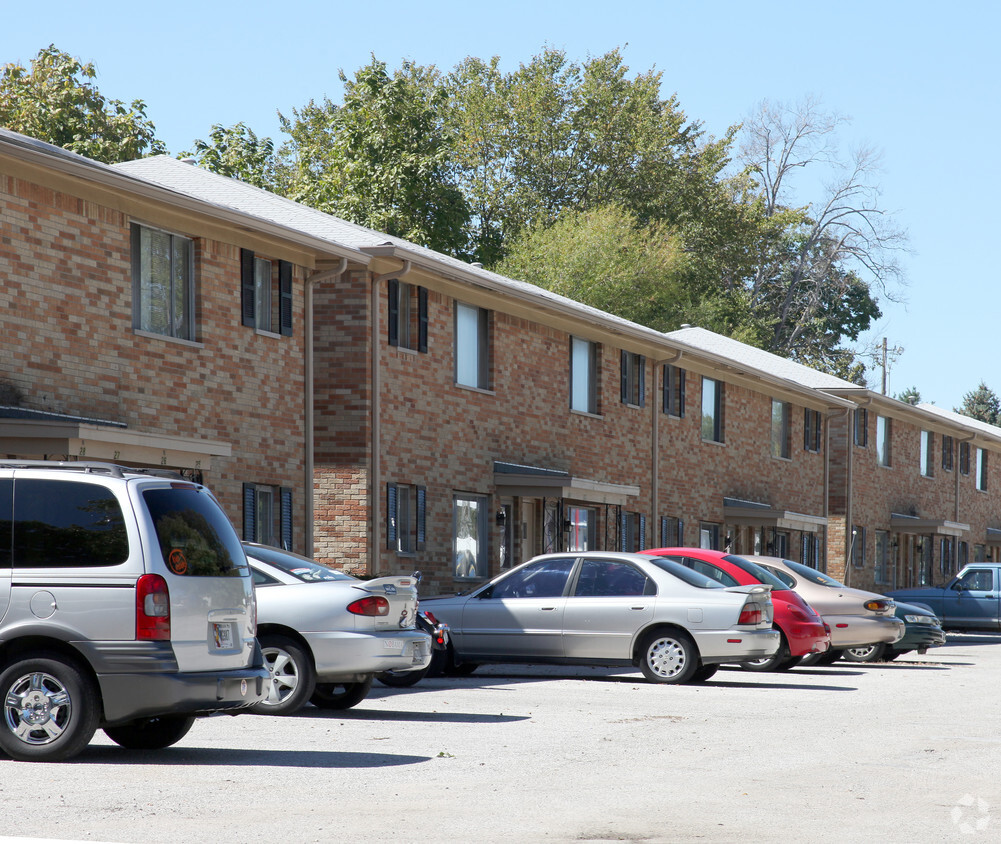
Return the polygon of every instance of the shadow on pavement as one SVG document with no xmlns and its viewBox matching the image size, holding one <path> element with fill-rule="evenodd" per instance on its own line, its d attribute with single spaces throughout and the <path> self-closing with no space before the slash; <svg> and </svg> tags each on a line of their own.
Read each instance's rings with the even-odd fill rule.
<svg viewBox="0 0 1001 844">
<path fill-rule="evenodd" d="M 400 754 L 310 750 L 262 750 L 176 746 L 159 750 L 129 750 L 115 746 L 92 745 L 73 759 L 58 764 L 63 765 L 82 764 L 135 765 L 145 764 L 159 766 L 184 765 L 254 766 L 301 768 L 346 768 L 350 769 L 373 768 L 418 764 L 430 761 L 434 757 Z"/>
</svg>

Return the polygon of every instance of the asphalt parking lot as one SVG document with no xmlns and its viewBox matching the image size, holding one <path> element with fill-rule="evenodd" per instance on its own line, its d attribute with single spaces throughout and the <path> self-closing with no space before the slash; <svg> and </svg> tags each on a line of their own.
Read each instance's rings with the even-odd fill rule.
<svg viewBox="0 0 1001 844">
<path fill-rule="evenodd" d="M 32 764 L 0 760 L 0 829 L 9 839 L 127 842 L 500 842 L 546 842 L 997 841 L 1001 835 L 1001 745 L 998 692 L 1001 687 L 1001 635 L 951 635 L 949 644 L 922 657 L 911 653 L 890 664 L 798 668 L 784 674 L 755 674 L 726 668 L 702 686 L 653 686 L 637 674 L 613 670 L 500 666 L 484 667 L 469 677 L 426 680 L 408 690 L 375 686 L 368 700 L 341 714 L 308 707 L 293 717 L 216 716 L 200 721 L 178 746 L 159 752 L 124 751 L 98 733 L 90 747 L 70 763 Z"/>
</svg>

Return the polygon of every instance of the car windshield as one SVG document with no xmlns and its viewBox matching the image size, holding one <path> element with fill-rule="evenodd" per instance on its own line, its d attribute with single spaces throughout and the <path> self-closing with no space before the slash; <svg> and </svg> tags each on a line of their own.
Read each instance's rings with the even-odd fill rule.
<svg viewBox="0 0 1001 844">
<path fill-rule="evenodd" d="M 250 557 L 265 562 L 304 582 L 353 581 L 358 579 L 345 573 L 317 563 L 309 558 L 292 553 L 266 547 L 245 545 L 246 554 Z"/>
<path fill-rule="evenodd" d="M 685 566 L 673 560 L 661 557 L 652 557 L 649 561 L 658 567 L 690 585 L 700 588 L 724 588 L 723 584 Z"/>
<path fill-rule="evenodd" d="M 737 555 L 728 555 L 723 558 L 732 564 L 737 566 L 761 582 L 770 585 L 776 590 L 787 590 L 791 587 L 774 574 L 757 564 Z"/>
<path fill-rule="evenodd" d="M 844 588 L 844 584 L 831 577 L 824 573 L 803 564 L 787 560 L 783 560 L 784 564 L 793 571 L 805 579 L 816 584 L 836 588 Z"/>
</svg>

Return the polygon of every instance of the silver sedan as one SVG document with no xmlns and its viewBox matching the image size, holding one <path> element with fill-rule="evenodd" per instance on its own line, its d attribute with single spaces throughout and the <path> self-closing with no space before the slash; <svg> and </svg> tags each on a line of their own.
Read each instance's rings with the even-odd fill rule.
<svg viewBox="0 0 1001 844">
<path fill-rule="evenodd" d="M 376 673 L 394 670 L 423 669 L 431 660 L 431 636 L 416 628 L 417 584 L 415 577 L 397 576 L 361 580 L 298 555 L 265 546 L 244 543 L 253 576 L 258 608 L 257 633 L 272 680 L 269 695 L 251 710 L 260 714 L 288 715 L 310 702 L 322 708 L 341 709 L 352 707 L 367 696 Z"/>
<path fill-rule="evenodd" d="M 779 646 L 779 633 L 772 629 L 771 587 L 763 584 L 729 587 L 665 558 L 613 552 L 566 553 L 539 556 L 463 595 L 421 598 L 422 606 L 449 625 L 451 638 L 447 659 L 453 673 L 466 673 L 481 662 L 503 662 L 638 666 L 650 682 L 678 683 L 709 678 L 721 663 L 739 662 L 772 655 Z"/>
</svg>

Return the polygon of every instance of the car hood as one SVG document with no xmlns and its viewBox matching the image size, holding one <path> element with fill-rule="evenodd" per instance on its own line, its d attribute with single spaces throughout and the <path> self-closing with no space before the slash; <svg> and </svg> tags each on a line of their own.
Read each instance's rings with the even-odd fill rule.
<svg viewBox="0 0 1001 844">
<path fill-rule="evenodd" d="M 918 587 L 909 589 L 897 590 L 886 593 L 886 596 L 895 600 L 902 599 L 906 601 L 915 600 L 919 601 L 923 598 L 934 598 L 943 596 L 948 590 L 940 587 Z"/>
</svg>

